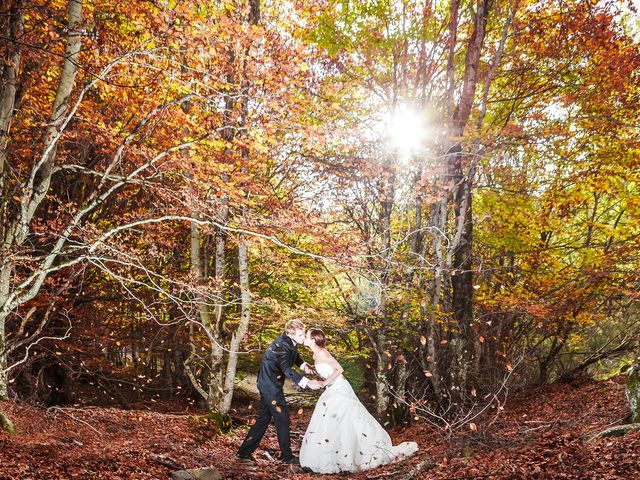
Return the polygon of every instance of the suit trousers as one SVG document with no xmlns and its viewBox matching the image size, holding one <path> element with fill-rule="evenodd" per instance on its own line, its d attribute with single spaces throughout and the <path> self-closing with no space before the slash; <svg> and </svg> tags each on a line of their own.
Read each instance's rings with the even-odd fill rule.
<svg viewBox="0 0 640 480">
<path fill-rule="evenodd" d="M 265 392 L 261 392 L 258 416 L 255 423 L 250 429 L 244 441 L 237 452 L 238 456 L 246 456 L 251 454 L 258 448 L 259 444 L 263 437 L 272 418 L 273 418 L 276 430 L 282 461 L 288 461 L 293 457 L 290 439 L 290 419 L 284 395 L 282 390 L 274 395 Z"/>
</svg>

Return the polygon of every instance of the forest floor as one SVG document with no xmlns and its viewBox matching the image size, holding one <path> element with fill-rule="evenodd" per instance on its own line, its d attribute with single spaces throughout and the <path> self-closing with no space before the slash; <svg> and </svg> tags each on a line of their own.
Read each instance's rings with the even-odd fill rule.
<svg viewBox="0 0 640 480">
<path fill-rule="evenodd" d="M 308 474 L 293 474 L 276 460 L 267 460 L 268 454 L 277 452 L 277 443 L 271 427 L 256 454 L 260 463 L 254 471 L 243 468 L 235 461 L 234 452 L 246 433 L 242 427 L 227 435 L 215 435 L 210 425 L 197 416 L 204 413 L 179 400 L 140 406 L 135 410 L 95 407 L 85 407 L 45 409 L 14 402 L 0 402 L 0 408 L 12 418 L 19 430 L 14 436 L 0 432 L 0 480 L 97 479 L 169 479 L 172 472 L 181 468 L 215 467 L 228 479 L 293 478 L 302 480 L 340 478 L 364 480 L 408 478 L 443 480 L 556 478 L 569 479 L 640 479 L 640 431 L 633 431 L 622 437 L 609 437 L 587 442 L 588 436 L 625 421 L 629 413 L 624 393 L 624 376 L 601 382 L 586 380 L 571 384 L 557 384 L 519 392 L 513 396 L 499 416 L 490 426 L 479 422 L 476 431 L 466 428 L 449 437 L 423 423 L 416 423 L 403 429 L 390 431 L 395 442 L 416 440 L 421 448 L 417 455 L 403 462 L 358 474 L 324 476 Z M 295 451 L 312 410 L 306 407 L 300 414 L 297 407 L 291 409 L 293 438 Z M 254 410 L 244 407 L 237 414 L 247 420 L 254 416 Z"/>
</svg>

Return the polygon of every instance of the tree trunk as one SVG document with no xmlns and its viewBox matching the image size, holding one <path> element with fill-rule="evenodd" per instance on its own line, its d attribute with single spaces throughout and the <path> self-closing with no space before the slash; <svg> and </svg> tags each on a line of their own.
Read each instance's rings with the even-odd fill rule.
<svg viewBox="0 0 640 480">
<path fill-rule="evenodd" d="M 390 157 L 385 164 L 385 170 L 380 191 L 381 200 L 379 222 L 381 230 L 381 250 L 380 255 L 382 263 L 381 267 L 383 271 L 380 279 L 382 286 L 382 292 L 380 306 L 380 323 L 375 330 L 376 342 L 379 351 L 376 369 L 376 414 L 381 420 L 387 412 L 390 401 L 388 366 L 385 356 L 387 340 L 386 327 L 388 311 L 387 288 L 389 278 L 391 250 L 391 217 L 393 208 L 395 192 L 395 172 L 393 168 L 393 161 Z"/>
<path fill-rule="evenodd" d="M 402 403 L 403 410 L 407 403 L 406 394 L 409 375 L 409 368 L 406 359 L 409 355 L 412 349 L 406 341 L 401 341 L 403 360 L 399 361 L 396 377 L 395 390 L 397 399 Z M 421 196 L 417 194 L 414 205 L 414 225 L 410 232 L 410 236 L 411 252 L 414 260 L 420 258 L 420 254 L 422 250 L 422 204 L 423 200 Z M 406 338 L 409 333 L 411 328 L 407 320 L 411 309 L 411 305 L 408 301 L 403 311 L 402 328 L 402 338 Z M 416 274 L 414 268 L 409 268 L 405 280 L 407 290 L 411 290 Z M 418 182 L 421 177 L 421 172 L 417 171 L 413 177 L 412 191 L 416 191 Z M 422 357 L 423 349 L 421 344 L 420 353 Z M 420 267 L 424 266 L 422 261 L 419 261 Z M 398 415 L 394 415 L 394 420 L 397 420 Z"/>
<path fill-rule="evenodd" d="M 68 99 L 73 88 L 78 67 L 81 42 L 80 24 L 82 20 L 82 2 L 78 0 L 69 0 L 68 17 L 68 31 L 66 42 L 65 56 L 49 123 L 44 137 L 43 154 L 33 167 L 31 178 L 23 193 L 19 215 L 12 219 L 2 218 L 3 224 L 10 219 L 8 228 L 3 231 L 3 246 L 5 251 L 10 251 L 13 247 L 22 245 L 28 234 L 28 226 L 37 208 L 48 192 L 55 159 L 55 149 L 68 109 Z M 5 255 L 0 269 L 0 397 L 6 397 L 8 372 L 9 368 L 7 357 L 6 319 L 12 307 L 10 302 L 12 265 Z M 2 109 L 14 108 L 4 84 L 2 95 Z M 21 19 L 17 16 L 15 20 L 19 32 Z M 9 126 L 11 113 L 4 121 Z M 2 147 L 6 146 L 4 137 Z M 14 85 L 8 87 L 10 92 Z M 6 68 L 2 73 L 7 74 Z M 15 90 L 13 96 L 15 101 Z"/>
<path fill-rule="evenodd" d="M 0 400 L 6 400 L 8 397 L 8 371 L 7 348 L 5 331 L 6 321 L 6 314 L 0 312 Z"/>
<path fill-rule="evenodd" d="M 234 383 L 237 369 L 238 353 L 249 326 L 251 310 L 251 298 L 249 276 L 249 254 L 246 236 L 241 234 L 238 239 L 238 255 L 239 281 L 241 292 L 241 312 L 239 324 L 231 339 L 224 385 L 224 397 L 220 409 L 221 415 L 227 415 L 231 406 L 234 389 Z M 247 77 L 247 64 L 249 57 L 249 46 L 245 49 L 241 88 L 242 96 L 241 104 L 242 120 L 241 124 L 246 125 L 248 121 L 249 107 L 249 81 Z M 248 25 L 258 25 L 260 18 L 260 0 L 249 0 L 250 9 L 247 19 Z M 245 219 L 249 208 L 245 205 L 242 210 L 242 217 Z M 243 156 L 246 161 L 249 155 L 247 150 L 243 147 Z M 248 166 L 243 166 L 242 171 L 245 175 L 249 173 Z M 248 199 L 248 193 L 244 196 Z"/>
<path fill-rule="evenodd" d="M 222 351 L 215 325 L 212 324 L 208 298 L 205 296 L 199 300 L 198 309 L 201 326 L 207 334 L 211 342 L 210 357 L 211 362 L 207 381 L 207 385 L 202 386 L 193 384 L 194 388 L 203 396 L 207 406 L 210 410 L 216 410 L 221 401 L 222 383 L 222 379 L 220 366 L 222 357 Z M 204 283 L 203 266 L 201 251 L 201 236 L 197 225 L 194 221 L 191 226 L 191 265 L 192 271 L 199 284 Z M 191 334 L 191 353 L 189 358 L 185 363 L 185 369 L 190 369 L 192 361 L 196 356 L 196 347 L 193 338 L 193 334 Z M 192 383 L 198 381 L 190 371 L 186 372 Z"/>
<path fill-rule="evenodd" d="M 227 234 L 222 228 L 218 228 L 215 237 L 215 261 L 214 276 L 216 287 L 216 293 L 217 303 L 214 308 L 214 314 L 216 330 L 218 332 L 222 331 L 224 319 L 224 311 L 226 256 L 225 252 L 227 239 Z M 222 200 L 221 210 L 218 216 L 217 221 L 222 225 L 226 225 L 229 215 L 228 198 L 224 197 Z M 225 174 L 222 179 L 225 183 L 229 181 L 229 177 Z"/>
<path fill-rule="evenodd" d="M 455 109 L 450 127 L 451 145 L 447 154 L 448 164 L 449 190 L 453 204 L 454 218 L 454 237 L 449 252 L 451 269 L 452 307 L 459 333 L 455 341 L 452 360 L 456 363 L 451 370 L 455 376 L 454 385 L 463 394 L 467 386 L 469 366 L 474 364 L 473 357 L 475 350 L 472 326 L 473 316 L 473 292 L 472 247 L 473 228 L 472 213 L 472 201 L 473 161 L 464 172 L 465 157 L 460 140 L 464 134 L 473 107 L 478 77 L 478 68 L 485 37 L 488 14 L 493 0 L 477 0 L 474 27 L 467 45 L 463 83 L 459 103 Z"/>
<path fill-rule="evenodd" d="M 473 311 L 472 239 L 473 233 L 471 186 L 472 179 L 470 173 L 465 176 L 462 171 L 462 153 L 459 148 L 453 154 L 453 161 L 450 165 L 449 176 L 451 180 L 451 188 L 453 195 L 455 233 L 449 254 L 453 254 L 451 263 L 452 308 L 457 325 L 458 334 L 454 345 L 453 358 L 456 362 L 456 366 L 451 370 L 456 376 L 455 385 L 462 393 L 466 389 L 468 369 L 473 362 L 473 354 L 475 350 L 473 345 L 474 337 L 472 329 Z"/>
<path fill-rule="evenodd" d="M 7 147 L 9 139 L 9 134 L 12 123 L 16 98 L 18 73 L 20 69 L 21 53 L 20 46 L 16 40 L 22 35 L 23 23 L 22 0 L 9 1 L 5 0 L 2 3 L 2 12 L 9 12 L 8 18 L 2 31 L 5 38 L 6 44 L 3 60 L 2 74 L 0 80 L 0 195 L 5 196 L 4 172 L 7 159 Z M 5 214 L 5 202 L 3 202 L 1 215 L 3 219 Z"/>
<path fill-rule="evenodd" d="M 8 417 L 8 416 L 1 411 L 0 412 L 0 429 L 9 433 L 15 433 L 16 429 L 14 425 Z"/>
<path fill-rule="evenodd" d="M 543 385 L 547 383 L 549 379 L 550 374 L 549 369 L 558 354 L 562 349 L 564 345 L 564 341 L 560 340 L 556 337 L 553 337 L 553 341 L 549 351 L 545 357 L 540 363 L 539 368 L 538 385 Z"/>
<path fill-rule="evenodd" d="M 247 243 L 244 235 L 241 235 L 239 239 L 238 251 L 239 273 L 239 280 L 241 291 L 241 312 L 240 321 L 237 329 L 233 334 L 230 344 L 229 355 L 224 386 L 224 398 L 220 410 L 221 414 L 226 415 L 230 409 L 234 390 L 234 383 L 237 367 L 239 348 L 248 330 L 250 320 L 251 300 L 249 280 L 249 264 Z"/>
<path fill-rule="evenodd" d="M 8 345 L 6 337 L 6 319 L 9 313 L 5 308 L 0 308 L 0 401 L 7 399 L 8 393 Z M 7 305 L 10 287 L 11 273 L 12 268 L 10 263 L 4 258 L 2 267 L 0 265 L 0 307 L 3 307 Z"/>
<path fill-rule="evenodd" d="M 628 376 L 628 381 L 626 389 L 626 394 L 631 411 L 631 423 L 640 423 L 640 356 L 630 370 Z"/>
<path fill-rule="evenodd" d="M 58 141 L 65 125 L 66 115 L 69 109 L 69 100 L 74 86 L 79 64 L 79 59 L 81 47 L 82 0 L 69 0 L 68 7 L 68 17 L 65 55 L 48 126 L 45 133 L 42 156 L 34 167 L 32 177 L 33 183 L 30 187 L 33 191 L 27 191 L 25 196 L 29 199 L 25 202 L 26 208 L 22 215 L 20 226 L 15 233 L 18 243 L 22 243 L 27 234 L 26 226 L 31 220 L 37 208 L 48 192 L 51 178 L 53 171 Z"/>
<path fill-rule="evenodd" d="M 5 242 L 5 226 L 8 222 L 6 216 L 8 203 L 5 199 L 7 195 L 5 181 L 5 167 L 8 159 L 7 154 L 7 147 L 9 139 L 9 134 L 13 118 L 21 56 L 20 45 L 15 41 L 21 36 L 23 29 L 23 23 L 22 0 L 10 1 L 4 0 L 2 4 L 2 11 L 9 13 L 3 33 L 6 39 L 6 48 L 4 53 L 0 89 L 0 196 L 3 200 L 0 206 L 0 239 Z M 7 355 L 8 345 L 6 339 L 6 319 L 9 313 L 7 307 L 10 285 L 12 266 L 9 260 L 5 255 L 0 266 L 0 400 L 6 399 L 8 394 L 8 360 Z M 10 245 L 4 244 L 5 249 Z"/>
<path fill-rule="evenodd" d="M 443 188 L 439 200 L 432 208 L 430 221 L 433 228 L 433 247 L 435 259 L 435 269 L 430 287 L 431 296 L 428 309 L 428 321 L 425 341 L 426 353 L 426 374 L 430 381 L 435 395 L 439 399 L 442 392 L 441 387 L 443 381 L 438 364 L 442 360 L 436 347 L 439 338 L 439 333 L 437 320 L 439 316 L 448 310 L 443 303 L 443 299 L 447 294 L 444 285 L 445 272 L 449 270 L 447 265 L 443 242 L 443 237 L 446 230 L 448 195 Z"/>
</svg>

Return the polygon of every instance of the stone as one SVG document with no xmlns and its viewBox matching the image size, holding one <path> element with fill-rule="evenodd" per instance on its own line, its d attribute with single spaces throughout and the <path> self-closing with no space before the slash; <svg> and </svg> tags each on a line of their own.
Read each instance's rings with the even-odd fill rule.
<svg viewBox="0 0 640 480">
<path fill-rule="evenodd" d="M 175 472 L 171 475 L 172 480 L 194 480 L 192 476 L 188 471 L 184 470 L 180 470 Z"/>
<path fill-rule="evenodd" d="M 213 467 L 205 467 L 207 468 L 190 469 L 186 470 L 191 476 L 193 480 L 222 480 L 223 478 L 219 471 Z"/>
<path fill-rule="evenodd" d="M 640 423 L 640 357 L 639 357 L 629 371 L 628 376 L 628 380 L 626 390 L 626 394 L 631 410 L 631 423 Z"/>
</svg>

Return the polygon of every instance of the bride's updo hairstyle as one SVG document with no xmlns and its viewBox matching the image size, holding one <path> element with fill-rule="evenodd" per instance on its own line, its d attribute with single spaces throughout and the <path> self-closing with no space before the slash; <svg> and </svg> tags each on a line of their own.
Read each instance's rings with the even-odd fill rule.
<svg viewBox="0 0 640 480">
<path fill-rule="evenodd" d="M 316 346 L 321 347 L 319 348 L 324 348 L 326 344 L 326 338 L 324 332 L 320 329 L 315 329 L 313 328 L 309 330 L 309 337 L 315 342 Z"/>
</svg>

